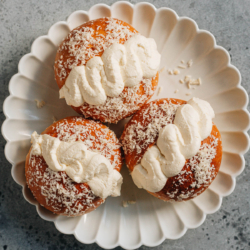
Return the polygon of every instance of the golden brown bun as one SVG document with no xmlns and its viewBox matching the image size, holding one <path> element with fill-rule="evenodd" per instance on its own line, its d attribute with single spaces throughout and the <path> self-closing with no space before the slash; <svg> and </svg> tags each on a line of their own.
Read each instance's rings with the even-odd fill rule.
<svg viewBox="0 0 250 250">
<path fill-rule="evenodd" d="M 47 164 L 42 156 L 31 156 L 31 148 L 26 158 L 25 173 L 28 186 L 39 203 L 47 209 L 57 214 L 71 216 L 78 216 L 92 211 L 104 202 L 104 200 L 94 195 L 86 183 L 76 183 L 71 180 L 64 171 L 55 172 L 49 169 Z M 102 124 L 79 117 L 70 117 L 58 121 L 54 123 L 41 134 L 47 134 L 51 136 L 59 138 L 61 140 L 67 141 L 66 136 L 75 135 L 74 130 L 79 132 L 76 136 L 83 141 L 88 140 L 92 142 L 92 145 L 88 146 L 89 150 L 98 150 L 99 152 L 110 160 L 111 164 L 115 161 L 116 165 L 115 169 L 120 172 L 122 164 L 121 153 L 118 140 L 113 132 L 103 125 Z M 57 193 L 61 190 L 52 188 L 52 186 L 56 187 L 60 184 L 67 191 L 61 194 Z M 62 200 L 67 202 L 71 201 L 73 203 L 68 207 L 66 207 Z M 56 190 L 55 197 L 52 194 Z M 44 192 L 48 194 L 47 196 L 43 195 Z M 74 139 L 75 141 L 79 139 Z"/>
<path fill-rule="evenodd" d="M 71 106 L 75 111 L 82 115 L 104 122 L 116 123 L 120 120 L 126 117 L 130 116 L 142 107 L 151 97 L 158 84 L 158 73 L 152 80 L 147 89 L 144 82 L 139 83 L 139 88 L 131 88 L 125 87 L 123 91 L 119 97 L 119 102 L 114 98 L 108 97 L 106 103 L 100 106 L 90 105 L 86 103 L 79 107 Z M 105 29 L 107 27 L 109 20 L 112 20 L 134 33 L 139 33 L 133 27 L 125 22 L 124 22 L 117 19 L 103 18 L 98 19 L 87 22 L 71 31 L 59 47 L 56 56 L 54 68 L 55 74 L 55 78 L 60 89 L 64 85 L 67 78 L 71 70 L 68 66 L 66 67 L 63 65 L 71 65 L 66 62 L 69 60 L 75 60 L 74 56 L 70 55 L 69 51 L 68 46 L 64 46 L 74 37 L 74 31 L 81 31 L 88 27 L 94 31 L 91 37 L 100 39 L 105 42 L 107 39 L 107 33 Z M 100 56 L 103 54 L 104 50 L 101 45 L 97 44 L 99 52 L 94 56 Z M 92 58 L 88 58 L 85 62 L 78 60 L 75 66 L 86 65 L 87 61 Z M 87 55 L 89 51 L 96 50 L 96 47 L 90 46 L 85 49 Z M 119 40 L 119 43 L 123 44 L 130 37 L 126 36 L 126 37 Z M 113 103 L 121 103 L 120 108 L 118 105 L 114 107 Z M 105 37 L 100 37 L 99 35 L 103 35 Z M 88 38 L 86 42 L 89 42 Z M 84 42 L 81 39 L 80 42 Z"/>
<path fill-rule="evenodd" d="M 152 146 L 155 145 L 158 138 L 159 130 L 169 123 L 173 123 L 176 110 L 174 110 L 171 114 L 167 112 L 169 103 L 173 107 L 177 105 L 181 105 L 186 103 L 186 101 L 175 99 L 159 99 L 144 105 L 141 110 L 138 111 L 128 123 L 125 128 L 120 140 L 125 153 L 125 161 L 131 173 L 136 165 L 140 162 L 147 149 Z M 209 171 L 206 173 L 207 179 L 200 183 L 195 175 L 195 172 L 198 177 L 198 169 L 195 165 L 191 171 L 191 166 L 190 159 L 185 161 L 186 163 L 180 173 L 174 177 L 168 178 L 166 184 L 162 190 L 156 193 L 148 192 L 151 194 L 160 199 L 167 201 L 177 201 L 188 200 L 193 198 L 205 191 L 215 178 L 219 170 L 222 157 L 222 146 L 220 133 L 214 124 L 210 136 L 203 140 L 200 150 L 205 150 L 205 147 L 214 147 L 216 154 L 212 160 L 209 167 Z M 154 125 L 158 124 L 158 128 L 153 131 L 149 136 L 145 136 L 147 129 L 153 124 Z M 138 145 L 141 149 L 139 150 L 135 147 L 132 145 Z M 144 134 L 144 137 L 138 136 L 140 133 Z M 198 161 L 201 159 L 197 152 Z M 156 123 L 151 123 L 158 119 Z"/>
</svg>

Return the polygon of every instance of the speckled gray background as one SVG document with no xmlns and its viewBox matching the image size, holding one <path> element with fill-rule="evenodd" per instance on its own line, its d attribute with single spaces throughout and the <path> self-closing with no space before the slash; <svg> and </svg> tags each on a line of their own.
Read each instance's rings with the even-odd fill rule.
<svg viewBox="0 0 250 250">
<path fill-rule="evenodd" d="M 58 21 L 65 20 L 73 11 L 81 9 L 87 10 L 94 4 L 98 3 L 98 0 L 93 1 L 75 0 L 71 1 L 63 0 L 0 0 L 0 114 L 1 124 L 5 118 L 2 111 L 2 103 L 8 95 L 8 83 L 12 75 L 16 73 L 18 62 L 23 55 L 30 52 L 31 43 L 39 36 L 46 34 L 51 25 Z M 64 249 L 100 249 L 96 244 L 88 245 L 81 244 L 71 235 L 64 235 L 58 232 L 52 223 L 44 221 L 38 216 L 34 206 L 27 203 L 22 196 L 21 188 L 12 179 L 10 171 L 11 167 L 4 156 L 5 141 L 1 136 L 0 159 L 0 249 L 12 249 L 36 250 L 45 249 L 51 250 Z M 230 52 L 233 64 L 239 69 L 242 75 L 242 85 L 250 92 L 250 13 L 250 0 L 155 0 L 151 2 L 157 7 L 169 7 L 173 9 L 181 16 L 187 16 L 193 18 L 198 24 L 200 28 L 208 30 L 215 35 L 218 44 L 224 47 Z M 246 154 L 246 169 L 237 179 L 237 185 L 233 194 L 225 198 L 220 211 L 212 215 L 208 215 L 204 224 L 197 229 L 188 231 L 181 239 L 173 241 L 167 240 L 155 249 L 174 250 L 193 249 L 191 250 L 212 249 L 250 249 L 250 172 L 249 168 L 250 154 Z M 102 0 L 109 5 L 116 1 L 110 0 Z M 141 249 L 149 249 L 147 246 Z M 135 3 L 140 1 L 130 1 Z"/>
</svg>

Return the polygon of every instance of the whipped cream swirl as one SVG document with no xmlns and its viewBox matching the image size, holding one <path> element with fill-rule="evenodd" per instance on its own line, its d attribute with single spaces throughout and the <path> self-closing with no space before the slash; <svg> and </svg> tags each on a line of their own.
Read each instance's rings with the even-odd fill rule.
<svg viewBox="0 0 250 250">
<path fill-rule="evenodd" d="M 105 198 L 109 196 L 119 196 L 122 182 L 122 177 L 120 173 L 115 170 L 108 159 L 99 153 L 90 151 L 82 141 L 68 142 L 59 141 L 59 139 L 46 134 L 39 136 L 35 131 L 31 136 L 32 148 L 31 155 L 43 156 L 49 168 L 54 171 L 65 171 L 72 180 L 78 183 L 87 183 L 95 195 L 102 198 Z"/>
<path fill-rule="evenodd" d="M 160 130 L 158 139 L 156 144 L 148 149 L 142 158 L 141 163 L 135 166 L 131 174 L 135 183 L 139 188 L 143 188 L 151 192 L 158 192 L 164 187 L 168 178 L 179 174 L 185 164 L 186 160 L 196 155 L 200 148 L 202 141 L 209 136 L 212 130 L 213 123 L 212 122 L 212 118 L 214 118 L 214 111 L 208 102 L 197 98 L 193 98 L 184 105 L 180 106 L 177 110 L 173 124 L 168 124 Z"/>
<path fill-rule="evenodd" d="M 91 105 L 101 105 L 105 103 L 107 96 L 111 97 L 115 97 L 119 96 L 125 87 L 132 87 L 140 83 L 143 78 L 151 78 L 155 76 L 159 67 L 161 56 L 158 52 L 154 39 L 145 37 L 139 34 L 135 34 L 123 44 L 114 43 L 104 51 L 101 57 L 94 57 L 87 62 L 86 66 L 78 66 L 72 69 L 64 85 L 60 90 L 60 98 L 65 98 L 68 105 L 78 107 L 82 105 L 86 102 Z"/>
</svg>

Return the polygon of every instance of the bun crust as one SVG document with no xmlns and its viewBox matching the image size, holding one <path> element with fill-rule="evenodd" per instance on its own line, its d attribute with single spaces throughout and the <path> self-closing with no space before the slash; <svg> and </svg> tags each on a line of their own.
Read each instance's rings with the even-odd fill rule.
<svg viewBox="0 0 250 250">
<path fill-rule="evenodd" d="M 196 156 L 187 160 L 181 172 L 176 176 L 168 178 L 164 188 L 160 191 L 155 193 L 149 192 L 151 194 L 156 197 L 165 201 L 180 201 L 192 199 L 206 190 L 215 178 L 218 173 L 220 167 L 222 156 L 222 145 L 220 133 L 216 126 L 213 125 L 211 133 L 209 137 L 202 141 L 200 149 Z M 126 163 L 131 173 L 134 168 L 141 160 L 148 148 L 156 144 L 160 129 L 168 124 L 173 123 L 177 107 L 180 105 L 186 104 L 186 101 L 175 99 L 159 99 L 144 105 L 132 118 L 125 127 L 124 131 L 120 139 L 124 150 Z M 211 161 L 207 170 L 206 171 L 199 168 L 200 162 L 205 160 L 205 158 L 209 158 L 209 154 L 211 150 L 216 151 L 215 156 Z"/>
<path fill-rule="evenodd" d="M 103 53 L 106 46 L 110 45 L 114 42 L 118 42 L 122 44 L 131 37 L 132 34 L 139 33 L 133 27 L 125 22 L 112 18 L 101 18 L 87 22 L 71 31 L 61 44 L 58 49 L 56 56 L 54 68 L 56 82 L 61 89 L 64 85 L 69 74 L 73 66 L 86 65 L 87 61 L 94 56 L 101 56 Z M 108 97 L 106 103 L 98 106 L 85 103 L 79 107 L 71 106 L 75 111 L 82 115 L 104 122 L 116 123 L 123 118 L 130 116 L 142 107 L 152 96 L 158 84 L 158 72 L 157 75 L 148 82 L 142 81 L 139 85 L 132 88 L 125 87 L 123 91 L 119 96 L 114 98 Z M 85 30 L 89 30 L 90 37 L 79 38 L 76 34 L 80 34 Z M 81 49 L 84 50 L 85 54 L 82 58 L 86 58 L 83 60 L 77 58 L 76 51 Z M 121 32 L 125 33 L 123 34 L 120 39 L 114 38 L 116 41 L 112 39 L 113 34 L 117 34 L 117 38 Z M 114 26 L 118 24 L 124 30 L 120 30 Z M 89 46 L 84 45 L 84 49 L 81 48 L 82 44 L 89 44 Z M 75 52 L 72 52 L 72 44 L 74 44 L 74 48 Z M 93 43 L 93 39 L 98 39 L 98 42 Z M 77 46 L 73 43 L 77 42 Z M 94 53 L 94 55 L 92 51 L 98 51 Z M 107 27 L 112 27 L 107 29 Z"/>
<path fill-rule="evenodd" d="M 47 209 L 59 215 L 74 216 L 78 216 L 93 211 L 105 201 L 99 197 L 96 197 L 92 192 L 87 183 L 77 183 L 72 181 L 64 171 L 57 172 L 50 170 L 47 164 L 42 156 L 37 156 L 31 155 L 31 148 L 26 158 L 25 170 L 26 180 L 29 188 L 38 202 Z M 88 141 L 88 148 L 91 150 L 96 150 L 109 159 L 111 163 L 116 165 L 115 169 L 120 172 L 122 164 L 121 152 L 118 140 L 113 132 L 103 125 L 102 124 L 79 117 L 70 117 L 57 121 L 50 126 L 41 134 L 47 134 L 51 136 L 56 137 L 64 141 L 78 141 L 76 140 Z"/>
</svg>

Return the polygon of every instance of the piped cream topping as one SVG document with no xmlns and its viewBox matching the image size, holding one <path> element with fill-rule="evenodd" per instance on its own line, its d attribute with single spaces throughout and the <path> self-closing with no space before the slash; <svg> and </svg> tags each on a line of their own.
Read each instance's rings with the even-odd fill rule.
<svg viewBox="0 0 250 250">
<path fill-rule="evenodd" d="M 213 123 L 212 122 L 212 118 L 214 118 L 214 111 L 208 102 L 197 98 L 193 98 L 184 105 L 178 107 L 173 124 L 168 124 L 160 130 L 159 136 L 156 145 L 149 148 L 144 155 L 140 164 L 136 165 L 131 174 L 135 183 L 139 188 L 143 188 L 151 192 L 158 192 L 165 186 L 167 179 L 180 173 L 185 164 L 186 160 L 196 155 L 200 148 L 202 141 L 209 136 L 212 130 Z"/>
<path fill-rule="evenodd" d="M 65 98 L 67 104 L 77 107 L 81 106 L 86 102 L 91 105 L 101 105 L 105 103 L 107 96 L 111 97 L 115 97 L 119 96 L 125 87 L 133 87 L 140 83 L 144 78 L 148 79 L 155 76 L 159 67 L 161 56 L 158 52 L 154 39 L 145 37 L 139 34 L 135 34 L 124 43 L 124 45 L 115 43 L 106 49 L 101 57 L 94 57 L 87 62 L 86 66 L 77 66 L 73 68 L 67 78 L 64 86 L 60 90 L 60 98 Z"/>
<path fill-rule="evenodd" d="M 122 177 L 120 173 L 113 168 L 109 160 L 104 156 L 96 152 L 88 150 L 86 145 L 82 141 L 68 142 L 61 141 L 57 138 L 45 134 L 43 135 L 39 135 L 35 132 L 31 135 L 32 148 L 31 155 L 43 156 L 50 169 L 54 171 L 65 171 L 72 180 L 78 183 L 87 183 L 95 195 L 104 198 L 111 196 L 119 196 L 122 182 Z"/>
</svg>

